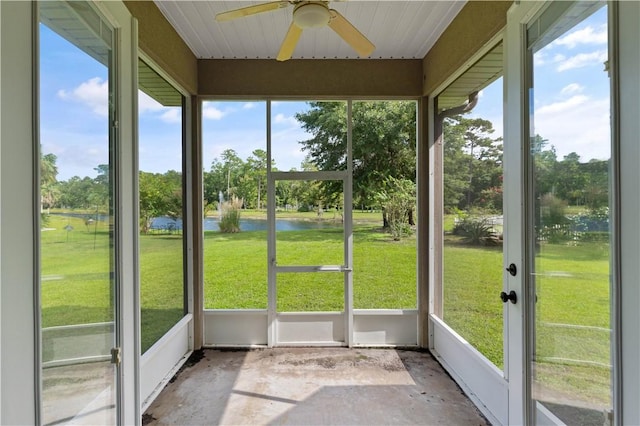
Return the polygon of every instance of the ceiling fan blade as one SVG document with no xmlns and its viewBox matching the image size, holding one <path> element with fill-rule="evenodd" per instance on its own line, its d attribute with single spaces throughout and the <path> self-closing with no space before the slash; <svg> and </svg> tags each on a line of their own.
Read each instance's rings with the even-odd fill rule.
<svg viewBox="0 0 640 426">
<path fill-rule="evenodd" d="M 276 59 L 279 61 L 285 61 L 291 58 L 302 32 L 302 29 L 292 22 L 286 35 L 284 39 L 279 52 Z"/>
<path fill-rule="evenodd" d="M 216 14 L 215 19 L 216 21 L 221 22 L 227 21 L 256 14 L 270 11 L 275 10 L 289 6 L 289 1 L 273 1 L 271 2 L 265 3 L 232 10 Z"/>
<path fill-rule="evenodd" d="M 365 37 L 362 33 L 337 11 L 333 9 L 330 9 L 331 17 L 328 26 L 331 28 L 341 37 L 357 52 L 360 57 L 367 57 L 371 55 L 375 49 L 375 45 Z"/>
</svg>

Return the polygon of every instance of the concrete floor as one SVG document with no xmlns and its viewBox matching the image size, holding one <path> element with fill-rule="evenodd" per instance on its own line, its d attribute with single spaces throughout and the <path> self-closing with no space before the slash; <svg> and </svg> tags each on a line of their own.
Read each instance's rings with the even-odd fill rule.
<svg viewBox="0 0 640 426">
<path fill-rule="evenodd" d="M 306 348 L 278 348 L 246 351 L 200 350 L 149 407 L 143 417 L 143 424 L 148 425 L 280 424 L 313 425 L 327 424 L 336 425 L 412 424 L 427 425 L 487 425 L 486 420 L 428 352 L 385 349 Z"/>
</svg>

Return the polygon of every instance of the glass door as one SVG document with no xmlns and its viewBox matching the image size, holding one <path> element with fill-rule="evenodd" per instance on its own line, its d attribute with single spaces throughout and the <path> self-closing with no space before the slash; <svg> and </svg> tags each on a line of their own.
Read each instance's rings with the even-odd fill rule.
<svg viewBox="0 0 640 426">
<path fill-rule="evenodd" d="M 118 417 L 118 384 L 117 375 L 120 356 L 117 337 L 117 299 L 116 240 L 115 171 L 114 110 L 113 31 L 88 2 L 40 2 L 39 7 L 39 43 L 40 229 L 39 233 L 41 346 L 41 423 L 46 424 L 116 424 Z"/>
<path fill-rule="evenodd" d="M 270 119 L 267 149 L 267 196 L 269 287 L 269 345 L 304 345 L 341 346 L 351 344 L 352 317 L 351 192 L 351 169 L 347 145 L 347 102 L 327 103 L 321 110 L 331 109 L 338 121 L 343 121 L 344 137 L 337 141 L 331 154 L 336 156 L 333 162 L 310 161 L 309 153 L 301 163 L 301 170 L 291 166 L 288 171 L 278 171 L 273 164 L 280 164 L 292 152 L 303 151 L 304 138 L 308 137 L 307 148 L 312 144 L 310 135 L 305 133 L 300 123 L 312 120 L 315 112 L 319 110 L 319 103 L 280 102 L 267 104 Z M 278 126 L 287 123 L 288 131 L 278 131 Z M 291 133 L 297 130 L 300 136 L 292 138 Z"/>
<path fill-rule="evenodd" d="M 527 149 L 526 245 L 526 285 L 528 289 L 529 337 L 528 341 L 530 410 L 532 419 L 537 424 L 560 423 L 590 425 L 613 424 L 612 393 L 612 268 L 611 219 L 614 210 L 611 201 L 611 157 L 610 88 L 608 62 L 608 7 L 603 1 L 553 2 L 526 25 L 529 85 L 528 115 L 529 119 Z"/>
</svg>

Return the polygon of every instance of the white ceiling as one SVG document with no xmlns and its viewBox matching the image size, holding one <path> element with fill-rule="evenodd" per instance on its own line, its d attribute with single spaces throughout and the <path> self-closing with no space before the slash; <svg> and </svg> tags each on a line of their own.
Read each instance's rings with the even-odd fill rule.
<svg viewBox="0 0 640 426">
<path fill-rule="evenodd" d="M 292 19 L 293 6 L 247 17 L 228 22 L 215 22 L 215 13 L 261 3 L 260 1 L 220 1 L 154 0 L 158 7 L 198 58 L 207 59 L 268 59 L 275 58 Z M 352 0 L 348 1 L 332 1 L 329 6 L 342 14 L 377 46 L 371 58 L 376 59 L 422 59 L 464 5 L 467 0 L 427 1 Z M 305 30 L 293 54 L 293 59 L 345 59 L 358 57 L 346 43 L 329 28 Z"/>
</svg>

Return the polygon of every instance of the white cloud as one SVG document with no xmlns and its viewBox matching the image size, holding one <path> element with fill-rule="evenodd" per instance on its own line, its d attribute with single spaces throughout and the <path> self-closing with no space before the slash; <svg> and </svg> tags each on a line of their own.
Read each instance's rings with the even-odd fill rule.
<svg viewBox="0 0 640 426">
<path fill-rule="evenodd" d="M 73 176 L 86 177 L 84 176 L 95 177 L 97 172 L 93 169 L 100 164 L 107 164 L 109 160 L 109 144 L 107 132 L 80 132 L 55 126 L 57 127 L 45 127 L 41 128 L 42 150 L 46 153 L 53 153 L 57 156 L 58 174 L 57 179 L 62 182 Z"/>
<path fill-rule="evenodd" d="M 608 37 L 606 25 L 602 25 L 596 29 L 590 26 L 588 26 L 570 33 L 565 36 L 555 40 L 553 44 L 564 46 L 570 49 L 574 48 L 580 44 L 587 44 L 596 45 L 607 44 Z"/>
<path fill-rule="evenodd" d="M 579 105 L 586 103 L 590 99 L 586 96 L 582 95 L 576 95 L 566 100 L 542 106 L 536 109 L 535 113 L 536 117 L 540 115 L 551 114 L 549 115 L 559 114 L 569 110 L 575 109 Z"/>
<path fill-rule="evenodd" d="M 572 69 L 581 68 L 589 65 L 600 64 L 604 66 L 604 62 L 608 59 L 608 55 L 606 50 L 599 50 L 589 53 L 581 53 L 571 57 L 559 63 L 559 64 L 556 70 L 560 72 L 565 71 Z"/>
<path fill-rule="evenodd" d="M 538 51 L 534 55 L 534 66 L 541 66 L 549 64 L 554 64 L 566 60 L 566 56 L 562 54 L 558 53 L 555 54 L 550 58 L 545 50 Z"/>
<path fill-rule="evenodd" d="M 561 94 L 568 95 L 576 94 L 577 93 L 581 93 L 584 91 L 584 87 L 581 85 L 577 83 L 571 83 L 561 89 Z"/>
<path fill-rule="evenodd" d="M 252 102 L 248 102 L 243 105 L 243 109 L 252 109 L 256 107 L 256 104 Z"/>
<path fill-rule="evenodd" d="M 278 113 L 274 118 L 273 122 L 276 124 L 284 124 L 286 125 L 298 127 L 299 125 L 298 121 L 292 116 L 287 116 L 281 113 Z"/>
<path fill-rule="evenodd" d="M 537 66 L 541 66 L 546 64 L 547 63 L 547 59 L 546 55 L 544 51 L 540 51 L 535 54 L 534 55 L 534 65 Z"/>
<path fill-rule="evenodd" d="M 227 113 L 223 111 L 210 104 L 204 106 L 202 112 L 203 118 L 208 119 L 215 120 L 219 120 L 223 118 L 226 114 Z"/>
<path fill-rule="evenodd" d="M 559 159 L 572 152 L 578 153 L 584 162 L 594 158 L 602 160 L 610 158 L 610 104 L 608 98 L 593 99 L 582 95 L 576 95 L 567 100 L 544 106 L 536 109 L 534 116 L 535 133 L 549 140 L 549 144 L 555 146 Z"/>
<path fill-rule="evenodd" d="M 108 116 L 108 81 L 104 81 L 99 77 L 94 77 L 82 83 L 78 86 L 70 91 L 60 89 L 57 94 L 60 99 L 69 100 L 81 103 L 91 108 L 93 112 L 101 116 Z"/>
<path fill-rule="evenodd" d="M 555 54 L 552 60 L 554 64 L 555 63 L 561 62 L 566 60 L 566 56 L 562 54 Z"/>
<path fill-rule="evenodd" d="M 160 117 L 162 120 L 168 123 L 180 123 L 182 122 L 182 118 L 180 108 L 171 108 L 164 112 Z"/>
</svg>

